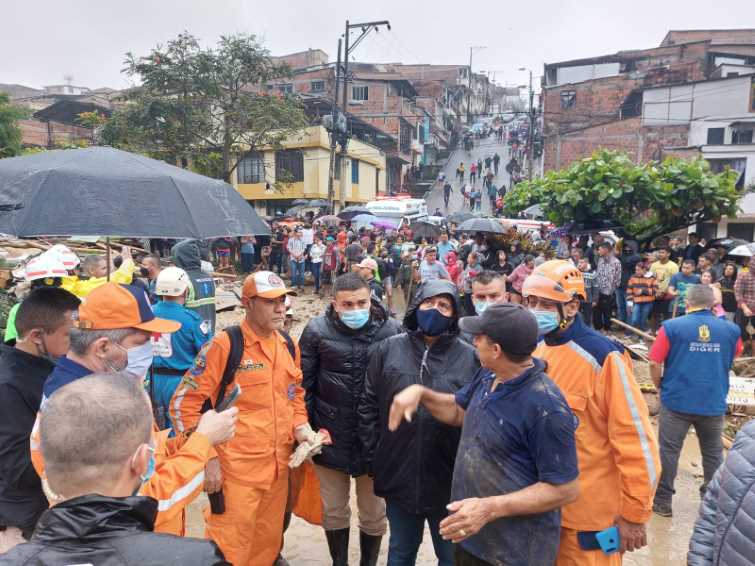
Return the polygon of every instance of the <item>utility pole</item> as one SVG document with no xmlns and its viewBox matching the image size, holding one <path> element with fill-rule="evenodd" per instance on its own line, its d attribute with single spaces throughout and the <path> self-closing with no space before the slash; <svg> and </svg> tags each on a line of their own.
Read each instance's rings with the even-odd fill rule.
<svg viewBox="0 0 755 566">
<path fill-rule="evenodd" d="M 471 100 L 472 80 L 472 64 L 473 54 L 474 50 L 478 50 L 485 49 L 485 46 L 470 46 L 468 77 L 467 109 L 467 126 L 471 126 L 471 118 L 472 116 L 470 98 Z"/>
<path fill-rule="evenodd" d="M 340 37 L 338 41 L 337 59 L 334 90 L 333 93 L 333 101 L 331 115 L 331 125 L 332 129 L 330 139 L 330 156 L 329 167 L 328 190 L 328 201 L 330 204 L 330 214 L 335 214 L 335 208 L 334 204 L 335 198 L 334 186 L 335 166 L 335 160 L 337 141 L 336 133 L 335 129 L 337 121 L 338 107 L 339 81 L 340 75 L 342 41 Z"/>
<path fill-rule="evenodd" d="M 520 71 L 529 71 L 529 109 L 528 113 L 529 121 L 529 126 L 527 144 L 527 158 L 528 180 L 532 180 L 533 172 L 533 159 L 534 137 L 535 117 L 534 102 L 533 79 L 532 70 L 523 67 L 518 69 Z"/>
</svg>

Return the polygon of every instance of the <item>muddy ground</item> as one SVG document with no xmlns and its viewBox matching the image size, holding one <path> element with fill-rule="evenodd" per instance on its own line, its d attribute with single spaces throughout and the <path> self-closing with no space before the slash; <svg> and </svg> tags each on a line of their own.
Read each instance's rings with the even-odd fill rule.
<svg viewBox="0 0 755 566">
<path fill-rule="evenodd" d="M 653 515 L 649 525 L 649 544 L 645 549 L 625 555 L 624 564 L 632 566 L 667 566 L 685 563 L 688 543 L 698 511 L 699 501 L 699 487 L 702 482 L 702 468 L 701 457 L 695 434 L 691 431 L 684 446 L 680 461 L 673 506 L 674 518 L 663 518 Z M 295 517 L 286 535 L 283 556 L 294 566 L 323 566 L 330 563 L 326 542 L 321 528 Z M 295 300 L 292 334 L 298 336 L 309 319 L 322 313 L 328 301 L 311 294 L 311 288 L 307 288 L 307 293 Z M 189 507 L 189 536 L 202 536 L 204 528 L 201 510 L 207 503 L 204 496 Z M 433 552 L 429 533 L 426 532 L 417 560 L 417 566 L 427 566 L 438 564 Z M 350 563 L 354 564 L 359 562 L 358 535 L 354 497 L 352 493 L 352 533 L 350 547 Z M 238 322 L 242 316 L 242 310 L 236 310 L 218 313 L 218 325 L 221 327 Z M 635 362 L 635 372 L 638 383 L 650 383 L 650 378 L 647 363 Z M 379 564 L 385 564 L 387 559 L 387 536 L 383 541 Z M 657 407 L 657 395 L 645 394 L 652 413 L 654 403 Z M 398 304 L 394 310 L 403 311 L 403 305 Z"/>
</svg>

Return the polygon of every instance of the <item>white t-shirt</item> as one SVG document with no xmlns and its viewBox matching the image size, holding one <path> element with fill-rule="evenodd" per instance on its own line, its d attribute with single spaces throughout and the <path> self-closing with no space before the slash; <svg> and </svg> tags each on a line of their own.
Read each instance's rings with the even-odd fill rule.
<svg viewBox="0 0 755 566">
<path fill-rule="evenodd" d="M 318 263 L 322 262 L 324 253 L 326 248 L 323 244 L 313 244 L 310 249 L 309 253 L 311 262 L 314 263 Z"/>
<path fill-rule="evenodd" d="M 313 244 L 313 240 L 314 230 L 310 228 L 311 229 L 303 229 L 302 232 L 302 241 L 305 245 L 309 245 Z"/>
</svg>

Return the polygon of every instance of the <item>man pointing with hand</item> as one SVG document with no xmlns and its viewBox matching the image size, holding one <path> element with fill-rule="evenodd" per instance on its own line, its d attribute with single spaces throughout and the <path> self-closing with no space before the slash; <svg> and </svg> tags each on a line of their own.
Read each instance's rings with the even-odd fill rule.
<svg viewBox="0 0 755 566">
<path fill-rule="evenodd" d="M 488 307 L 480 316 L 461 318 L 461 330 L 475 336 L 474 342 L 482 367 L 470 383 L 454 395 L 437 392 L 419 385 L 412 385 L 395 395 L 389 414 L 389 430 L 396 430 L 403 419 L 410 421 L 421 403 L 436 420 L 463 428 L 454 470 L 451 502 L 447 507 L 450 515 L 440 523 L 440 535 L 456 544 L 456 566 L 554 564 L 560 537 L 560 507 L 577 499 L 579 490 L 575 438 L 576 420 L 560 391 L 545 373 L 544 363 L 530 356 L 537 346 L 538 328 L 535 317 L 519 304 L 499 304 Z"/>
</svg>

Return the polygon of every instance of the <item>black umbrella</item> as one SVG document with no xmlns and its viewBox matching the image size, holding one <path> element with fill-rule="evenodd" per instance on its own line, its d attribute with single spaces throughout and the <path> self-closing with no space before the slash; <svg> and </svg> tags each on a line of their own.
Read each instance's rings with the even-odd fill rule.
<svg viewBox="0 0 755 566">
<path fill-rule="evenodd" d="M 469 212 L 460 211 L 452 213 L 447 216 L 447 221 L 452 223 L 459 224 L 465 221 L 476 217 L 475 215 Z"/>
<path fill-rule="evenodd" d="M 287 217 L 297 217 L 301 212 L 304 207 L 305 206 L 299 205 L 290 208 L 285 211 L 284 216 Z"/>
<path fill-rule="evenodd" d="M 706 248 L 722 247 L 728 252 L 739 246 L 746 245 L 750 243 L 745 240 L 737 238 L 731 238 L 727 237 L 725 238 L 720 238 L 711 240 L 708 244 Z"/>
<path fill-rule="evenodd" d="M 92 236 L 150 238 L 192 238 L 205 239 L 223 236 L 270 235 L 270 228 L 231 185 L 146 157 L 107 147 L 93 147 L 85 149 L 55 150 L 27 156 L 0 160 L 0 232 L 20 237 L 57 236 Z"/>
<path fill-rule="evenodd" d="M 349 206 L 340 211 L 337 215 L 340 219 L 348 220 L 360 214 L 373 214 L 370 210 L 363 206 L 353 205 L 355 206 Z"/>
<path fill-rule="evenodd" d="M 500 233 L 504 233 L 505 231 L 500 221 L 492 218 L 473 218 L 463 222 L 458 226 L 457 230 L 463 232 Z"/>
<path fill-rule="evenodd" d="M 441 232 L 441 228 L 433 223 L 421 221 L 418 221 L 410 224 L 410 228 L 413 233 L 413 237 L 418 238 L 437 238 Z"/>
<path fill-rule="evenodd" d="M 331 204 L 328 200 L 324 199 L 315 199 L 308 201 L 307 206 L 311 207 L 324 208 L 329 207 L 332 205 Z"/>
<path fill-rule="evenodd" d="M 306 199 L 296 199 L 291 202 L 292 206 L 305 206 L 309 205 L 310 200 Z"/>
</svg>

